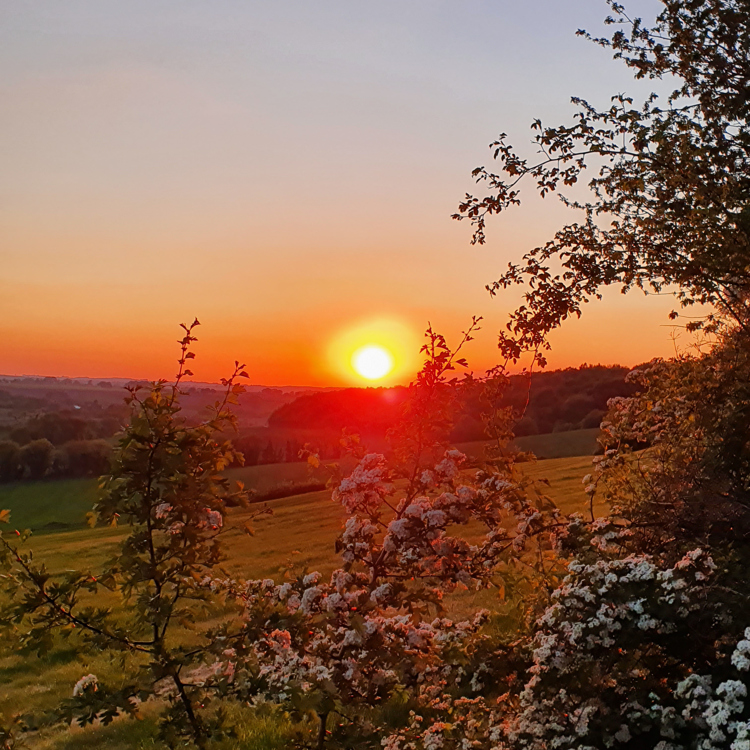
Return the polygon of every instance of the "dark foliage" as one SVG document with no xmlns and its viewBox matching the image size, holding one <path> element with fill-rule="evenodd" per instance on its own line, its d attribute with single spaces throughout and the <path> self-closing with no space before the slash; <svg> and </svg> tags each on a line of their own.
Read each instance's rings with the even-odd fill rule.
<svg viewBox="0 0 750 750">
<path fill-rule="evenodd" d="M 54 451 L 51 474 L 56 477 L 98 477 L 108 470 L 113 447 L 105 440 L 80 440 L 67 442 Z"/>
<path fill-rule="evenodd" d="M 20 454 L 20 447 L 16 442 L 8 440 L 2 440 L 0 443 L 0 481 L 6 482 L 15 480 L 19 478 L 21 473 Z"/>
<path fill-rule="evenodd" d="M 19 449 L 19 461 L 21 476 L 27 479 L 36 480 L 44 478 L 51 470 L 53 461 L 54 447 L 51 442 L 43 438 L 31 441 Z"/>
<path fill-rule="evenodd" d="M 364 389 L 352 388 L 339 391 L 313 393 L 302 396 L 276 410 L 269 419 L 269 427 L 276 428 L 332 429 L 337 431 L 346 428 L 368 433 L 373 432 L 383 433 L 397 422 L 407 396 L 407 389 L 402 387 L 395 388 L 370 388 Z"/>
<path fill-rule="evenodd" d="M 640 103 L 622 93 L 614 95 L 608 107 L 598 107 L 574 97 L 577 110 L 571 125 L 547 126 L 537 119 L 532 126 L 538 155 L 530 159 L 516 152 L 503 133 L 491 147 L 501 169 L 497 175 L 481 166 L 473 171 L 477 181 L 489 189 L 483 197 L 467 195 L 454 218 L 468 218 L 475 226 L 474 242 L 484 242 L 486 218 L 520 203 L 520 182 L 530 179 L 541 196 L 557 194 L 580 218 L 562 228 L 545 244 L 531 250 L 488 288 L 493 293 L 517 284 L 526 285 L 525 302 L 511 317 L 507 333 L 500 334 L 500 348 L 513 360 L 526 350 L 539 351 L 548 347 L 547 334 L 570 316 L 580 315 L 582 304 L 599 296 L 603 287 L 614 285 L 625 291 L 635 287 L 658 292 L 673 290 L 682 306 L 708 302 L 736 324 L 745 326 L 748 312 L 750 249 L 750 96 L 750 30 L 748 3 L 723 0 L 663 0 L 663 10 L 652 27 L 629 17 L 621 4 L 608 0 L 613 14 L 605 22 L 617 28 L 610 38 L 593 39 L 627 64 L 639 79 L 660 79 L 677 87 L 665 99 L 653 94 Z M 586 169 L 594 170 L 587 201 L 576 200 L 560 192 L 584 179 Z M 712 327 L 718 320 L 714 315 L 687 323 L 690 328 Z"/>
<path fill-rule="evenodd" d="M 634 394 L 635 384 L 625 382 L 626 367 L 585 366 L 538 373 L 530 379 L 526 376 L 511 376 L 500 406 L 513 408 L 517 419 L 515 432 L 518 436 L 547 433 L 598 426 L 606 410 L 609 398 Z M 317 393 L 303 396 L 275 411 L 269 420 L 271 427 L 288 430 L 327 430 L 339 432 L 344 429 L 370 436 L 384 435 L 398 420 L 408 393 L 404 388 L 369 388 Z M 486 435 L 482 415 L 486 408 L 481 399 L 481 388 L 469 389 L 463 387 L 461 396 L 464 401 L 450 439 L 459 442 L 485 439 Z"/>
</svg>

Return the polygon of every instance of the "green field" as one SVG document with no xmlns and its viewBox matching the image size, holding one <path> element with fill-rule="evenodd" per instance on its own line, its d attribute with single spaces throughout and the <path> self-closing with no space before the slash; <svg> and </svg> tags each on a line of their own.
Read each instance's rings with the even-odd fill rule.
<svg viewBox="0 0 750 750">
<path fill-rule="evenodd" d="M 597 437 L 601 430 L 597 428 L 538 435 L 533 435 L 516 438 L 514 442 L 520 450 L 533 452 L 539 460 L 544 459 L 582 456 L 592 456 L 598 446 Z"/>
<path fill-rule="evenodd" d="M 268 502 L 274 513 L 252 521 L 257 534 L 252 538 L 238 531 L 253 510 L 231 512 L 224 537 L 228 560 L 225 566 L 230 573 L 256 577 L 277 577 L 289 561 L 300 567 L 330 572 L 338 563 L 333 546 L 344 519 L 343 509 L 331 500 L 329 492 L 315 492 Z M 72 568 L 94 570 L 105 559 L 114 554 L 127 529 L 85 527 L 85 515 L 94 503 L 97 485 L 91 480 L 28 483 L 4 487 L 0 492 L 0 508 L 11 508 L 11 527 L 29 527 L 41 530 L 28 541 L 36 557 L 56 573 Z M 123 669 L 103 655 L 81 656 L 63 645 L 59 653 L 44 659 L 0 651 L 0 716 L 22 711 L 39 712 L 52 708 L 61 698 L 69 696 L 73 685 L 84 673 L 92 672 L 107 680 L 122 679 Z M 28 747 L 58 750 L 85 748 L 113 750 L 159 747 L 149 737 L 155 729 L 147 707 L 143 722 L 117 721 L 113 726 L 78 729 L 46 728 L 31 736 Z M 582 490 L 581 477 L 591 469 L 591 456 L 551 459 L 523 465 L 523 472 L 533 479 L 546 478 L 551 485 L 542 489 L 565 511 L 584 510 L 587 498 Z M 305 464 L 281 464 L 233 470 L 232 474 L 250 486 L 262 490 L 280 482 L 299 481 L 308 478 Z M 287 747 L 282 721 L 258 719 L 245 726 L 242 743 L 228 745 L 246 750 Z"/>
<path fill-rule="evenodd" d="M 93 479 L 63 479 L 54 481 L 22 482 L 5 485 L 0 485 L 0 509 L 10 509 L 13 527 L 21 529 L 30 529 L 39 534 L 63 531 L 86 526 L 86 515 L 92 508 L 97 498 L 97 481 Z"/>
<path fill-rule="evenodd" d="M 66 479 L 53 481 L 25 482 L 0 485 L 0 509 L 10 509 L 13 528 L 32 530 L 37 535 L 86 528 L 86 514 L 91 511 L 97 496 L 97 481 L 93 479 Z M 517 448 L 535 453 L 540 459 L 593 455 L 598 430 L 592 429 L 523 437 L 516 440 Z M 310 480 L 309 468 L 306 463 L 281 463 L 232 469 L 227 473 L 233 479 L 242 481 L 247 488 L 262 493 L 280 485 L 293 485 Z M 457 446 L 469 456 L 481 457 L 485 443 L 481 441 Z"/>
</svg>

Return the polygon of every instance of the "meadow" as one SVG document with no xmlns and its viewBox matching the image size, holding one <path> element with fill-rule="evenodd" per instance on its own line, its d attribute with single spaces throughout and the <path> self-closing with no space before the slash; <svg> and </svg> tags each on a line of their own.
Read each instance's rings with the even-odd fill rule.
<svg viewBox="0 0 750 750">
<path fill-rule="evenodd" d="M 86 528 L 86 515 L 95 503 L 97 495 L 97 481 L 93 479 L 57 479 L 57 480 L 0 484 L 0 509 L 10 509 L 14 528 L 31 530 L 37 535 Z M 593 455 L 598 429 L 579 430 L 517 438 L 515 442 L 520 450 L 533 452 L 538 458 L 543 459 Z M 229 470 L 229 475 L 260 495 L 280 486 L 287 486 L 292 490 L 295 485 L 309 482 L 311 477 L 306 462 L 250 466 Z M 483 453 L 484 441 L 458 444 L 467 455 L 478 457 Z"/>
<path fill-rule="evenodd" d="M 243 576 L 280 578 L 287 565 L 327 573 L 339 565 L 333 548 L 344 519 L 344 510 L 331 500 L 329 490 L 290 496 L 230 514 L 223 538 L 227 556 L 225 567 L 229 573 Z M 119 528 L 87 528 L 84 517 L 96 499 L 96 483 L 92 480 L 61 480 L 7 486 L 0 491 L 0 508 L 11 508 L 11 528 L 37 528 L 28 543 L 37 561 L 42 561 L 56 574 L 72 568 L 93 570 L 115 553 L 127 530 Z M 82 675 L 92 672 L 109 681 L 124 680 L 129 666 L 105 656 L 80 655 L 62 642 L 56 653 L 43 658 L 0 650 L 0 713 L 11 714 L 20 712 L 41 715 L 70 695 L 73 685 Z M 111 726 L 63 729 L 59 724 L 43 727 L 29 737 L 30 747 L 48 750 L 71 750 L 79 748 L 105 748 L 109 750 L 156 747 L 153 722 L 146 705 L 143 721 L 118 720 Z M 565 512 L 584 511 L 587 501 L 580 480 L 590 469 L 592 459 L 589 450 L 587 455 L 557 457 L 521 465 L 524 473 L 533 480 L 546 479 L 539 487 Z M 255 750 L 287 747 L 291 723 L 286 717 L 260 715 L 242 726 L 240 742 L 226 746 Z M 276 485 L 303 481 L 308 477 L 306 464 L 280 464 L 231 470 L 232 477 L 261 492 Z M 592 435 L 564 433 L 543 437 L 542 447 L 549 453 L 564 453 L 590 444 Z M 240 530 L 258 509 L 267 507 L 274 512 L 251 520 L 256 534 L 250 537 Z M 464 604 L 473 607 L 482 605 L 488 592 L 472 593 Z M 466 453 L 478 456 L 482 443 L 461 445 Z"/>
</svg>

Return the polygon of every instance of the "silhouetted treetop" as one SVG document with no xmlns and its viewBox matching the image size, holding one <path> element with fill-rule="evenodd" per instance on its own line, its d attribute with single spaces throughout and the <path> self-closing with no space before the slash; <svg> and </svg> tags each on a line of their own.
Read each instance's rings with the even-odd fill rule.
<svg viewBox="0 0 750 750">
<path fill-rule="evenodd" d="M 581 304 L 599 296 L 603 287 L 617 284 L 624 292 L 634 287 L 657 292 L 673 289 L 682 306 L 708 302 L 735 325 L 747 325 L 750 257 L 750 25 L 747 2 L 720 0 L 663 0 L 663 9 L 651 27 L 628 15 L 623 5 L 608 0 L 612 12 L 605 23 L 616 28 L 609 38 L 594 38 L 582 30 L 578 33 L 613 51 L 641 79 L 661 79 L 660 87 L 675 86 L 666 98 L 653 93 L 638 103 L 625 94 L 614 94 L 608 107 L 599 108 L 578 97 L 572 100 L 578 109 L 570 125 L 547 126 L 537 119 L 532 125 L 538 155 L 528 160 L 518 153 L 503 134 L 491 145 L 501 170 L 496 174 L 482 166 L 473 171 L 478 183 L 488 186 L 485 196 L 467 195 L 454 219 L 469 218 L 474 226 L 473 242 L 484 243 L 487 217 L 520 203 L 520 181 L 532 178 L 541 197 L 553 192 L 581 218 L 561 228 L 546 244 L 528 251 L 520 264 L 510 264 L 507 271 L 487 289 L 493 294 L 514 284 L 528 285 L 524 304 L 516 310 L 500 340 L 501 349 L 514 361 L 526 350 L 546 349 L 546 335 L 568 317 L 581 314 Z M 576 199 L 563 192 L 583 178 L 586 169 L 593 170 L 588 199 Z M 687 324 L 691 328 L 715 325 L 716 315 Z"/>
<path fill-rule="evenodd" d="M 502 405 L 512 407 L 518 420 L 516 435 L 537 434 L 598 426 L 610 398 L 633 394 L 635 387 L 625 382 L 626 367 L 585 366 L 535 374 L 530 383 L 525 375 L 512 376 Z M 289 430 L 353 430 L 369 436 L 382 435 L 397 423 L 408 394 L 404 387 L 388 388 L 347 389 L 303 395 L 276 410 L 269 419 L 269 428 Z M 482 414 L 486 407 L 481 398 L 480 387 L 474 390 L 463 388 L 461 395 L 462 402 L 451 437 L 456 441 L 479 440 L 485 437 Z"/>
</svg>

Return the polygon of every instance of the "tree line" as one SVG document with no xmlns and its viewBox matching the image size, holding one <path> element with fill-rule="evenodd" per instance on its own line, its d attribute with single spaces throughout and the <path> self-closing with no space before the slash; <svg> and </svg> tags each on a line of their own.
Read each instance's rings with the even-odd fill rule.
<svg viewBox="0 0 750 750">
<path fill-rule="evenodd" d="M 604 417 L 609 398 L 632 395 L 637 387 L 626 379 L 628 368 L 617 366 L 583 365 L 576 368 L 537 372 L 532 375 L 512 375 L 500 406 L 513 408 L 516 435 L 523 436 L 598 427 Z M 358 432 L 369 437 L 382 436 L 397 423 L 408 395 L 408 389 L 404 387 L 353 389 L 306 394 L 279 408 L 269 417 L 269 427 L 280 430 L 315 430 L 339 432 L 343 429 Z M 482 402 L 482 388 L 466 386 L 462 389 L 460 413 L 450 438 L 458 442 L 484 439 L 486 435 L 481 415 L 486 407 Z"/>
<path fill-rule="evenodd" d="M 337 459 L 341 453 L 340 437 L 342 430 L 359 432 L 371 439 L 382 438 L 397 422 L 409 393 L 406 387 L 322 391 L 302 395 L 276 409 L 269 418 L 269 429 L 242 430 L 233 442 L 248 466 L 300 461 L 301 452 L 310 443 L 324 459 Z M 104 409 L 37 411 L 20 423 L 5 429 L 6 439 L 0 439 L 0 482 L 98 476 L 107 470 L 113 439 L 125 420 L 124 408 L 118 405 L 110 405 Z M 609 398 L 633 394 L 635 385 L 626 381 L 627 368 L 583 365 L 576 368 L 512 376 L 501 406 L 513 408 L 515 418 L 515 435 L 520 436 L 598 427 L 604 416 Z M 460 412 L 450 438 L 458 442 L 481 440 L 486 437 L 482 417 L 481 388 L 462 390 Z"/>
<path fill-rule="evenodd" d="M 106 409 L 89 407 L 81 412 L 70 410 L 45 411 L 37 410 L 21 422 L 4 427 L 5 438 L 0 440 L 0 482 L 9 482 L 21 480 L 37 480 L 45 478 L 96 477 L 107 471 L 112 450 L 111 438 L 122 426 L 128 417 L 124 405 L 109 405 Z"/>
</svg>

